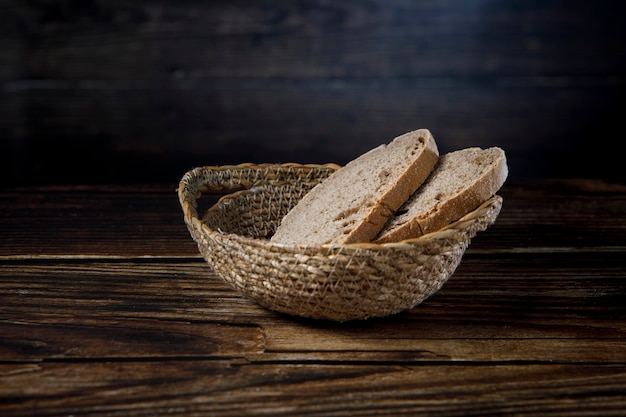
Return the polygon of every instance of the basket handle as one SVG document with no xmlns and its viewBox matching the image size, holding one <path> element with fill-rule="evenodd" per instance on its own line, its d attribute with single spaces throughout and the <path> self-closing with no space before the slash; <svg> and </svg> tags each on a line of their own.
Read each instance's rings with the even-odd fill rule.
<svg viewBox="0 0 626 417">
<path fill-rule="evenodd" d="M 262 184 L 271 185 L 279 185 L 287 182 L 300 181 L 318 183 L 322 177 L 326 177 L 339 168 L 337 164 L 326 164 L 322 165 L 289 163 L 285 164 L 259 164 L 246 163 L 237 165 L 211 166 L 198 167 L 186 173 L 179 183 L 178 192 L 179 201 L 183 210 L 186 224 L 201 227 L 197 211 L 197 201 L 203 192 L 248 189 Z"/>
</svg>

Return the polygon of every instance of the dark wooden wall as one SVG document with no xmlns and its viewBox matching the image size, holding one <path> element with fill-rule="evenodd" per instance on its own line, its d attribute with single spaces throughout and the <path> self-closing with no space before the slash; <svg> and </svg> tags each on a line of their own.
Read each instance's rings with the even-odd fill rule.
<svg viewBox="0 0 626 417">
<path fill-rule="evenodd" d="M 3 186 L 50 183 L 151 182 L 176 182 L 185 171 L 197 165 L 245 162 L 345 162 L 360 153 L 411 129 L 430 127 L 443 152 L 469 146 L 500 146 L 507 151 L 512 179 L 540 177 L 594 177 L 626 182 L 619 146 L 626 89 L 626 3 L 622 1 L 554 0 L 372 0 L 368 1 L 258 0 L 197 1 L 63 0 L 0 1 L 0 172 Z"/>
</svg>

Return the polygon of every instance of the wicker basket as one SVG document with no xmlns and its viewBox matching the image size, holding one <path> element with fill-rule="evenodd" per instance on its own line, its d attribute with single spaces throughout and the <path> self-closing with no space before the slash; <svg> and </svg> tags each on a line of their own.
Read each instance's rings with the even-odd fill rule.
<svg viewBox="0 0 626 417">
<path fill-rule="evenodd" d="M 303 195 L 337 169 L 338 165 L 264 164 L 243 164 L 235 166 L 201 167 L 188 172 L 181 180 L 178 193 L 186 224 L 202 255 L 219 276 L 241 293 L 269 309 L 298 316 L 341 321 L 391 315 L 415 306 L 438 290 L 456 269 L 471 238 L 494 222 L 501 208 L 502 198 L 496 195 L 461 219 L 434 233 L 396 243 L 380 244 L 365 243 L 332 245 L 300 246 L 273 243 L 269 239 L 283 217 Z M 200 218 L 198 214 L 198 201 L 203 191 L 232 191 L 223 197 Z"/>
</svg>

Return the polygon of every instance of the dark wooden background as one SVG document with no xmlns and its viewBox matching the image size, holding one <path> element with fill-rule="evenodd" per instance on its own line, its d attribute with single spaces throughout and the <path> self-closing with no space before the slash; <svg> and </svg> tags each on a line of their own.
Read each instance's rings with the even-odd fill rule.
<svg viewBox="0 0 626 417">
<path fill-rule="evenodd" d="M 56 0 L 0 1 L 0 186 L 63 183 L 176 183 L 185 171 L 197 165 L 250 162 L 345 162 L 360 153 L 411 129 L 427 127 L 433 132 L 442 152 L 469 146 L 500 146 L 507 151 L 512 179 L 544 177 L 590 177 L 625 182 L 626 176 L 618 146 L 622 140 L 622 118 L 626 88 L 626 3 L 622 1 L 378 0 L 365 1 L 259 0 L 197 1 Z"/>
</svg>

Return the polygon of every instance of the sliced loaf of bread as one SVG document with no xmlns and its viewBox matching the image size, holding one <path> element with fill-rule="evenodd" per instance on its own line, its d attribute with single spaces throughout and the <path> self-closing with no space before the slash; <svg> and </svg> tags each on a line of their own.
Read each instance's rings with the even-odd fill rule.
<svg viewBox="0 0 626 417">
<path fill-rule="evenodd" d="M 310 191 L 282 220 L 271 240 L 275 243 L 309 245 L 336 244 L 372 241 L 391 215 L 405 202 L 430 174 L 438 159 L 438 148 L 429 130 L 421 129 L 399 136 L 389 143 L 373 149 L 348 163 Z"/>
<path fill-rule="evenodd" d="M 437 230 L 458 219 L 476 208 L 494 194 L 504 183 L 508 174 L 508 170 L 504 151 L 497 147 L 482 149 L 474 147 L 452 152 L 442 156 L 429 177 L 389 220 L 374 240 L 377 243 L 389 243 L 417 237 Z"/>
</svg>

